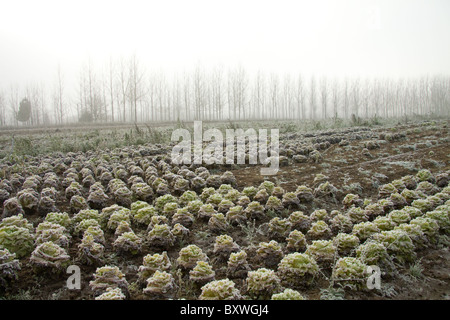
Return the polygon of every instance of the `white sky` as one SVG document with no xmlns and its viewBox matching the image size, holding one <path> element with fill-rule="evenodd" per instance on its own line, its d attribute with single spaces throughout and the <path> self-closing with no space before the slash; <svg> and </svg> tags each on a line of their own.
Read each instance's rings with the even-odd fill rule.
<svg viewBox="0 0 450 320">
<path fill-rule="evenodd" d="M 110 57 L 127 56 L 135 52 L 143 64 L 149 69 L 155 68 L 170 71 L 182 71 L 199 63 L 207 68 L 211 66 L 235 66 L 239 64 L 249 71 L 258 70 L 269 72 L 339 75 L 382 76 L 413 76 L 427 74 L 450 74 L 450 1 L 446 0 L 244 0 L 200 0 L 120 1 L 4 0 L 0 6 L 0 88 L 16 83 L 23 86 L 30 82 L 53 81 L 59 63 L 67 78 L 75 78 L 82 64 L 90 57 L 95 65 L 106 63 Z"/>
</svg>

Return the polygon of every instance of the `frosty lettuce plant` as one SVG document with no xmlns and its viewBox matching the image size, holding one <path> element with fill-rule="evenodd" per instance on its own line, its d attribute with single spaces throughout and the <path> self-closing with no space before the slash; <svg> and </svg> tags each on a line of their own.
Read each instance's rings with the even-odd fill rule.
<svg viewBox="0 0 450 320">
<path fill-rule="evenodd" d="M 287 255 L 280 261 L 277 271 L 277 274 L 281 280 L 281 284 L 287 287 L 296 289 L 311 285 L 314 280 L 319 274 L 319 267 L 314 258 L 308 254 L 295 252 Z"/>
<path fill-rule="evenodd" d="M 353 224 L 356 224 L 367 221 L 368 219 L 368 217 L 365 210 L 359 207 L 351 207 L 346 213 L 351 220 Z"/>
<path fill-rule="evenodd" d="M 433 243 L 437 240 L 437 236 L 439 233 L 439 225 L 437 221 L 429 217 L 423 216 L 425 217 L 419 217 L 414 219 L 410 221 L 410 224 L 419 226 L 428 239 Z M 448 217 L 448 212 L 447 215 Z"/>
<path fill-rule="evenodd" d="M 284 208 L 284 207 L 280 199 L 281 198 L 279 198 L 275 196 L 270 196 L 267 201 L 265 205 L 265 209 L 267 210 L 271 210 L 275 212 L 279 212 L 283 210 Z"/>
<path fill-rule="evenodd" d="M 120 288 L 107 288 L 105 292 L 95 298 L 95 300 L 124 300 L 127 298 L 126 297 L 122 292 Z"/>
<path fill-rule="evenodd" d="M 264 189 L 265 190 L 266 190 L 268 194 L 272 194 L 273 190 L 274 190 L 275 184 L 272 182 L 267 180 L 263 182 L 262 182 L 258 188 L 260 190 Z"/>
<path fill-rule="evenodd" d="M 12 216 L 20 215 L 24 215 L 24 211 L 22 207 L 19 203 L 16 197 L 11 197 L 13 198 L 8 199 L 3 202 L 3 212 L 2 217 L 4 218 Z"/>
<path fill-rule="evenodd" d="M 38 245 L 32 253 L 30 259 L 31 264 L 39 269 L 47 268 L 56 273 L 63 271 L 70 262 L 70 257 L 64 249 L 58 245 L 53 242 L 49 241 Z"/>
<path fill-rule="evenodd" d="M 291 230 L 291 222 L 287 219 L 282 219 L 278 217 L 274 217 L 269 221 L 268 228 L 268 232 L 270 237 L 274 239 L 282 239 L 286 238 Z"/>
<path fill-rule="evenodd" d="M 328 197 L 335 198 L 337 193 L 338 193 L 338 189 L 333 185 L 327 181 L 328 182 L 321 183 L 314 191 L 314 195 L 317 197 Z"/>
<path fill-rule="evenodd" d="M 172 265 L 166 251 L 164 251 L 160 254 L 158 253 L 152 254 L 154 255 L 148 254 L 143 258 L 143 264 L 139 267 L 138 272 L 139 278 L 141 281 L 145 281 L 154 274 L 157 270 L 164 271 L 168 271 L 171 269 Z"/>
<path fill-rule="evenodd" d="M 378 265 L 388 259 L 388 255 L 386 247 L 382 243 L 372 240 L 368 240 L 356 248 L 356 257 L 360 260 L 367 265 Z"/>
<path fill-rule="evenodd" d="M 388 254 L 400 263 L 414 261 L 415 257 L 416 257 L 414 244 L 411 239 L 406 232 L 396 229 L 398 230 L 383 231 L 379 233 L 373 235 L 373 239 L 381 243 L 386 247 Z"/>
<path fill-rule="evenodd" d="M 407 233 L 407 234 L 411 239 L 415 247 L 415 248 L 420 249 L 426 248 L 430 243 L 428 239 L 422 230 L 419 225 L 407 223 L 405 223 L 395 227 L 394 230 L 401 230 Z"/>
<path fill-rule="evenodd" d="M 351 219 L 347 214 L 338 213 L 332 218 L 331 219 L 329 224 L 331 231 L 335 234 L 340 233 L 338 232 L 350 233 L 353 227 L 353 223 Z"/>
<path fill-rule="evenodd" d="M 449 215 L 450 209 L 448 205 L 443 205 L 439 207 L 438 207 L 434 210 L 427 213 L 426 213 L 424 217 L 432 219 L 436 221 L 439 227 L 439 230 L 444 234 L 448 234 L 450 230 L 450 219 Z"/>
<path fill-rule="evenodd" d="M 286 239 L 287 244 L 286 247 L 289 251 L 294 252 L 302 252 L 306 250 L 306 248 L 307 244 L 305 235 L 300 231 L 298 230 L 295 230 L 291 231 Z"/>
<path fill-rule="evenodd" d="M 311 221 L 314 222 L 319 221 L 323 221 L 327 222 L 329 218 L 328 212 L 324 209 L 315 209 L 310 216 Z"/>
<path fill-rule="evenodd" d="M 306 298 L 297 291 L 289 288 L 286 288 L 283 292 L 275 294 L 272 295 L 271 300 L 306 300 Z"/>
<path fill-rule="evenodd" d="M 300 201 L 298 198 L 296 193 L 292 192 L 286 192 L 282 197 L 282 205 L 286 208 L 295 208 L 299 206 L 300 206 Z"/>
<path fill-rule="evenodd" d="M 371 203 L 364 207 L 365 215 L 369 218 L 367 219 L 372 219 L 384 214 L 384 210 L 381 204 L 377 202 L 378 203 Z"/>
<path fill-rule="evenodd" d="M 262 204 L 266 204 L 267 201 L 270 196 L 266 189 L 262 189 L 258 191 L 254 197 L 253 200 L 258 202 Z"/>
<path fill-rule="evenodd" d="M 241 196 L 241 194 L 238 190 L 234 189 L 230 189 L 224 196 L 224 200 L 225 199 L 232 201 L 234 203 L 236 203 Z"/>
<path fill-rule="evenodd" d="M 72 226 L 72 220 L 67 212 L 51 212 L 46 215 L 45 220 L 47 222 L 57 224 L 63 227 L 68 230 L 70 230 Z"/>
<path fill-rule="evenodd" d="M 232 278 L 242 278 L 246 277 L 247 274 L 250 269 L 250 267 L 247 261 L 247 253 L 243 250 L 242 250 L 238 252 L 232 252 L 229 257 L 227 264 L 227 275 Z"/>
<path fill-rule="evenodd" d="M 318 221 L 313 223 L 310 228 L 306 234 L 307 238 L 314 240 L 325 239 L 327 239 L 331 237 L 331 230 L 326 222 L 320 220 Z"/>
<path fill-rule="evenodd" d="M 310 188 L 304 185 L 302 185 L 297 187 L 295 192 L 297 196 L 297 197 L 301 203 L 307 203 L 311 202 L 314 198 L 313 190 Z"/>
<path fill-rule="evenodd" d="M 267 299 L 272 296 L 273 293 L 278 291 L 281 285 L 281 282 L 279 278 L 276 274 L 274 270 L 263 268 L 261 268 L 254 271 L 249 272 L 246 280 L 247 292 L 253 297 L 258 298 Z"/>
<path fill-rule="evenodd" d="M 199 196 L 202 201 L 205 202 L 207 201 L 209 197 L 215 193 L 215 189 L 211 187 L 206 187 L 208 188 L 204 188 Z"/>
<path fill-rule="evenodd" d="M 418 209 L 423 213 L 427 213 L 425 212 L 430 211 L 433 209 L 433 205 L 432 204 L 429 200 L 425 199 L 417 199 L 412 202 L 411 206 Z"/>
<path fill-rule="evenodd" d="M 366 284 L 367 280 L 367 276 L 365 272 L 367 266 L 362 262 L 358 259 L 353 257 L 343 257 L 338 260 L 335 265 L 333 269 L 332 276 L 333 281 L 338 283 L 341 286 L 355 290 L 359 290 L 363 288 Z"/>
<path fill-rule="evenodd" d="M 91 234 L 93 237 L 94 241 L 99 242 L 97 243 L 105 244 L 105 240 L 104 233 L 100 226 L 96 225 L 92 225 L 94 226 L 88 226 L 86 230 L 84 232 L 83 236 L 87 234 Z"/>
<path fill-rule="evenodd" d="M 356 206 L 360 207 L 362 204 L 362 199 L 360 199 L 359 195 L 349 193 L 351 194 L 347 194 L 342 201 L 343 206 L 347 209 L 351 207 L 352 206 Z"/>
<path fill-rule="evenodd" d="M 103 261 L 103 256 L 105 248 L 102 244 L 96 241 L 92 233 L 85 232 L 82 239 L 80 244 L 78 246 L 78 251 L 77 258 L 81 263 L 89 265 L 96 264 L 101 264 Z"/>
<path fill-rule="evenodd" d="M 411 204 L 414 200 L 421 199 L 421 197 L 420 193 L 414 190 L 404 189 L 401 193 L 402 196 L 405 200 L 407 205 L 411 205 Z"/>
<path fill-rule="evenodd" d="M 408 204 L 406 200 L 401 194 L 397 193 L 392 193 L 389 198 L 391 202 L 392 202 L 395 209 L 400 209 L 407 205 Z"/>
<path fill-rule="evenodd" d="M 264 206 L 262 206 L 259 202 L 255 201 L 251 201 L 244 210 L 245 213 L 248 219 L 262 219 L 265 215 L 265 211 Z"/>
<path fill-rule="evenodd" d="M 164 215 L 169 218 L 170 218 L 176 213 L 179 208 L 179 207 L 178 203 L 172 202 L 168 202 L 170 203 L 165 204 L 162 211 L 163 215 Z"/>
<path fill-rule="evenodd" d="M 99 222 L 100 224 L 101 217 L 98 211 L 99 210 L 91 209 L 86 209 L 80 211 L 72 217 L 72 222 L 75 224 L 77 224 L 84 220 L 91 219 L 93 219 Z"/>
<path fill-rule="evenodd" d="M 417 178 L 414 176 L 412 175 L 408 175 L 401 178 L 401 179 L 407 189 L 412 190 L 413 190 L 416 188 L 417 184 Z"/>
<path fill-rule="evenodd" d="M 131 212 L 129 209 L 123 208 L 112 213 L 107 223 L 107 228 L 110 230 L 115 231 L 117 227 L 121 221 L 125 221 L 129 224 L 131 224 Z"/>
<path fill-rule="evenodd" d="M 133 220 L 137 223 L 143 225 L 147 225 L 151 222 L 151 218 L 156 215 L 157 215 L 157 211 L 156 210 L 153 206 L 149 205 L 141 208 L 137 210 L 135 214 L 133 216 Z"/>
<path fill-rule="evenodd" d="M 244 223 L 247 219 L 242 206 L 233 206 L 227 211 L 226 216 L 227 221 L 232 225 L 236 225 Z"/>
<path fill-rule="evenodd" d="M 70 235 L 64 227 L 61 225 L 43 221 L 36 227 L 35 236 L 35 245 L 39 245 L 45 242 L 51 241 L 60 246 L 66 248 L 69 246 L 70 239 Z"/>
<path fill-rule="evenodd" d="M 393 184 L 389 183 L 387 184 L 381 185 L 378 189 L 378 196 L 380 199 L 385 198 L 389 198 L 392 194 L 397 193 L 398 193 L 398 191 Z"/>
<path fill-rule="evenodd" d="M 168 203 L 177 203 L 177 198 L 170 194 L 166 194 L 155 199 L 154 204 L 153 202 L 154 207 L 158 210 L 159 213 L 163 213 L 164 206 Z"/>
<path fill-rule="evenodd" d="M 166 299 L 173 298 L 176 292 L 177 286 L 174 278 L 169 272 L 156 270 L 152 276 L 147 279 L 147 286 L 143 290 L 144 294 L 151 297 L 155 299 Z"/>
<path fill-rule="evenodd" d="M 179 258 L 178 256 L 177 261 L 178 265 L 185 269 L 191 269 L 196 265 L 197 261 L 208 261 L 208 257 L 207 256 L 198 246 L 191 244 L 181 249 L 179 253 Z"/>
<path fill-rule="evenodd" d="M 213 205 L 215 207 L 213 208 L 218 208 L 219 205 L 223 199 L 222 195 L 218 193 L 213 193 L 215 194 L 210 195 L 206 201 L 206 203 L 209 203 Z"/>
<path fill-rule="evenodd" d="M 320 265 L 326 268 L 330 267 L 334 260 L 337 253 L 337 249 L 334 244 L 332 240 L 314 240 L 311 244 L 307 246 L 305 253 L 313 257 L 316 262 Z"/>
<path fill-rule="evenodd" d="M 354 225 L 352 230 L 352 234 L 356 236 L 360 239 L 361 242 L 363 242 L 372 236 L 380 231 L 376 223 L 374 222 L 362 222 Z"/>
<path fill-rule="evenodd" d="M 175 224 L 180 224 L 187 228 L 189 228 L 194 223 L 195 219 L 193 214 L 189 212 L 188 207 L 183 207 L 185 208 L 181 208 L 177 209 L 176 213 L 172 216 L 172 223 Z"/>
<path fill-rule="evenodd" d="M 256 252 L 256 259 L 264 265 L 269 268 L 276 266 L 283 257 L 283 252 L 281 247 L 279 243 L 274 240 L 269 241 L 271 242 L 259 242 Z"/>
<path fill-rule="evenodd" d="M 33 250 L 34 246 L 34 236 L 30 233 L 29 229 L 23 227 L 19 227 L 15 225 L 7 225 L 3 226 L 0 226 L 0 247 L 7 249 L 14 254 L 19 258 L 21 258 L 29 254 Z"/>
<path fill-rule="evenodd" d="M 344 256 L 349 256 L 355 249 L 360 243 L 360 242 L 359 238 L 354 235 L 349 234 L 345 233 L 338 233 L 333 239 L 333 243 L 335 246 L 339 255 L 343 257 Z"/>
<path fill-rule="evenodd" d="M 83 220 L 77 224 L 76 225 L 74 229 L 75 234 L 81 234 L 86 231 L 89 227 L 100 227 L 98 220 L 94 219 L 85 219 Z"/>
<path fill-rule="evenodd" d="M 19 260 L 14 258 L 17 256 L 13 253 L 10 253 L 8 249 L 0 249 L 0 288 L 6 287 L 9 281 L 13 280 L 17 280 L 18 276 L 18 272 L 21 270 L 21 266 Z"/>
<path fill-rule="evenodd" d="M 221 280 L 215 280 L 208 283 L 201 288 L 201 293 L 198 299 L 201 300 L 238 300 L 242 299 L 240 292 L 235 286 L 234 282 L 228 279 L 223 279 Z"/>
<path fill-rule="evenodd" d="M 379 216 L 372 222 L 378 229 L 378 231 L 386 231 L 393 230 L 396 225 L 396 223 L 388 216 Z"/>
<path fill-rule="evenodd" d="M 187 191 L 185 191 L 179 198 L 180 204 L 182 205 L 186 205 L 190 202 L 194 201 L 199 200 L 199 197 L 195 191 L 189 190 Z"/>
<path fill-rule="evenodd" d="M 219 204 L 217 208 L 217 211 L 223 213 L 229 212 L 228 211 L 229 209 L 235 206 L 235 205 L 232 201 L 225 199 L 223 199 Z"/>
<path fill-rule="evenodd" d="M 246 196 L 251 200 L 252 200 L 257 193 L 258 191 L 258 189 L 252 186 L 248 186 L 250 187 L 246 187 L 242 190 L 242 194 Z"/>
<path fill-rule="evenodd" d="M 141 252 L 142 248 L 142 239 L 133 232 L 131 230 L 130 232 L 126 232 L 122 234 L 114 241 L 113 245 L 116 250 L 120 253 L 130 253 L 134 255 L 135 255 Z"/>
<path fill-rule="evenodd" d="M 240 248 L 238 244 L 234 242 L 233 238 L 231 236 L 227 235 L 221 235 L 216 237 L 214 245 L 213 253 L 216 254 L 218 259 L 221 259 L 226 260 L 232 252 L 237 252 Z"/>
<path fill-rule="evenodd" d="M 427 169 L 423 169 L 418 172 L 417 171 L 416 177 L 419 182 L 424 182 L 424 181 L 432 183 L 435 183 L 436 181 L 436 180 L 433 174 Z"/>
<path fill-rule="evenodd" d="M 139 182 L 141 183 L 135 183 L 131 186 L 131 190 L 136 199 L 143 201 L 148 202 L 152 201 L 154 194 L 152 187 L 148 185 L 148 184 L 144 182 Z"/>
<path fill-rule="evenodd" d="M 169 226 L 166 224 L 155 224 L 152 228 L 147 234 L 147 238 L 149 245 L 157 247 L 166 248 L 173 246 L 176 238 L 175 237 L 171 231 Z"/>
<path fill-rule="evenodd" d="M 23 208 L 25 212 L 29 213 L 33 213 L 38 209 L 39 205 L 39 199 L 40 197 L 38 192 L 37 192 L 33 189 L 27 188 L 29 189 L 24 189 L 18 192 L 17 194 L 17 198 L 20 205 Z"/>
<path fill-rule="evenodd" d="M 196 265 L 189 273 L 189 279 L 194 282 L 200 285 L 203 285 L 211 281 L 215 281 L 215 272 L 212 267 L 208 262 L 204 261 L 197 261 Z"/>
<path fill-rule="evenodd" d="M 408 223 L 411 219 L 411 218 L 407 211 L 401 210 L 393 210 L 395 211 L 391 211 L 388 216 L 396 225 L 399 225 L 404 223 Z"/>
<path fill-rule="evenodd" d="M 106 292 L 107 288 L 119 288 L 126 295 L 128 295 L 128 283 L 124 275 L 117 266 L 109 266 L 108 265 L 101 267 L 97 268 L 95 274 L 93 275 L 94 279 L 88 283 L 96 296 L 105 292 Z"/>
<path fill-rule="evenodd" d="M 417 193 L 418 192 L 421 192 L 426 195 L 428 196 L 433 195 L 438 192 L 439 192 L 439 188 L 433 184 L 427 181 L 421 181 L 416 188 Z"/>
<path fill-rule="evenodd" d="M 199 211 L 203 203 L 201 200 L 192 200 L 194 201 L 189 201 L 186 205 L 187 209 L 195 216 L 198 216 Z"/>
<path fill-rule="evenodd" d="M 422 211 L 419 209 L 415 207 L 411 206 L 407 206 L 403 208 L 402 211 L 407 212 L 411 219 L 413 219 L 423 215 Z"/>
<path fill-rule="evenodd" d="M 311 221 L 310 217 L 306 215 L 301 211 L 294 211 L 289 215 L 288 220 L 290 221 L 292 229 L 296 229 L 304 233 L 306 233 L 309 229 L 311 225 Z"/>
<path fill-rule="evenodd" d="M 217 213 L 217 212 L 212 204 L 202 204 L 199 209 L 197 215 L 199 219 L 210 219 L 213 214 Z"/>
</svg>

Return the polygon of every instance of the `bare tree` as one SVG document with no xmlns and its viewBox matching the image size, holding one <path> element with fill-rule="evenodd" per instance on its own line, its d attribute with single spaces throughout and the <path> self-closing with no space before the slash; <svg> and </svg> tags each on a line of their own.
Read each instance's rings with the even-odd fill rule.
<svg viewBox="0 0 450 320">
<path fill-rule="evenodd" d="M 130 58 L 130 68 L 129 73 L 130 79 L 129 83 L 130 83 L 129 91 L 130 99 L 132 110 L 131 114 L 135 115 L 134 116 L 134 122 L 138 122 L 137 115 L 138 115 L 137 108 L 138 103 L 143 99 L 146 93 L 144 83 L 144 79 L 145 73 L 138 60 L 135 54 Z"/>
<path fill-rule="evenodd" d="M 316 98 L 317 100 L 316 93 L 316 81 L 314 75 L 312 75 L 310 81 L 309 94 L 310 92 L 310 118 L 312 119 L 316 119 L 316 111 L 317 105 Z"/>
<path fill-rule="evenodd" d="M 321 100 L 322 112 L 321 110 L 322 116 L 322 118 L 326 119 L 327 117 L 328 94 L 328 87 L 327 78 L 324 76 L 322 76 L 319 83 L 319 87 Z"/>
</svg>

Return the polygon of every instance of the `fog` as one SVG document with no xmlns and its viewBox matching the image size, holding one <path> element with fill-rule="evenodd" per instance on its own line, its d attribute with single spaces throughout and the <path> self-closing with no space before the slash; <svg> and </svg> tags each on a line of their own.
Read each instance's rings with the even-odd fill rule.
<svg viewBox="0 0 450 320">
<path fill-rule="evenodd" d="M 0 15 L 0 90 L 8 91 L 11 85 L 17 85 L 23 93 L 29 83 L 39 83 L 49 89 L 54 87 L 58 67 L 64 75 L 66 93 L 72 101 L 76 99 L 80 70 L 88 64 L 102 71 L 112 58 L 116 61 L 133 56 L 138 57 L 140 65 L 149 73 L 158 72 L 170 77 L 175 73 L 190 72 L 199 66 L 207 70 L 219 67 L 225 69 L 241 67 L 251 75 L 259 71 L 269 74 L 342 77 L 419 77 L 427 75 L 450 75 L 450 2 L 446 0 L 345 0 L 293 1 L 281 0 L 213 1 L 209 0 L 121 1 L 19 1 L 3 2 Z"/>
</svg>

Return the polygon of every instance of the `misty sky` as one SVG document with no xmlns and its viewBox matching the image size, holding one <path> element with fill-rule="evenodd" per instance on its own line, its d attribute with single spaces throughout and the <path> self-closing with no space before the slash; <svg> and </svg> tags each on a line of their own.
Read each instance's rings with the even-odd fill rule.
<svg viewBox="0 0 450 320">
<path fill-rule="evenodd" d="M 58 63 L 67 77 L 77 77 L 81 64 L 90 58 L 96 66 L 107 62 L 109 58 L 126 57 L 135 52 L 146 68 L 181 72 L 198 64 L 205 67 L 218 66 L 226 67 L 240 65 L 250 71 L 259 70 L 267 72 L 348 76 L 414 76 L 428 74 L 450 74 L 450 0 L 329 0 L 301 1 L 229 0 L 93 1 L 14 0 L 2 2 L 0 13 L 0 88 L 16 83 L 23 87 L 28 82 L 44 82 L 54 78 Z"/>
</svg>

